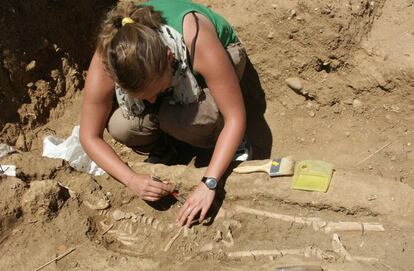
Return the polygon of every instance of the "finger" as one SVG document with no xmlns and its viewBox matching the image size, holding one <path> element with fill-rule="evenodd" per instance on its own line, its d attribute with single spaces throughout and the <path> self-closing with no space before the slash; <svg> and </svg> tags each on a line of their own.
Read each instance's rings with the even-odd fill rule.
<svg viewBox="0 0 414 271">
<path fill-rule="evenodd" d="M 201 208 L 199 207 L 195 208 L 194 208 L 191 212 L 187 218 L 187 220 L 186 227 L 190 227 L 190 226 L 192 223 L 195 216 L 199 213 Z"/>
<path fill-rule="evenodd" d="M 152 197 L 160 199 L 162 196 L 161 194 L 160 196 L 160 194 L 149 191 L 145 191 L 142 196 L 145 197 Z"/>
<path fill-rule="evenodd" d="M 185 223 L 188 217 L 191 213 L 193 210 L 193 208 L 189 206 L 188 207 L 184 209 L 184 207 L 180 217 L 179 218 L 178 224 L 181 226 L 183 226 Z"/>
<path fill-rule="evenodd" d="M 150 190 L 153 191 L 160 191 L 158 192 L 163 194 L 167 193 L 171 193 L 173 190 L 173 186 L 169 184 L 165 184 L 165 183 L 152 180 L 149 183 L 149 188 L 153 189 L 157 189 L 155 190 Z"/>
<path fill-rule="evenodd" d="M 157 197 L 145 196 L 143 197 L 142 198 L 142 199 L 147 201 L 151 201 L 151 202 L 159 200 L 159 198 Z"/>
<path fill-rule="evenodd" d="M 199 223 L 202 223 L 205 218 L 206 214 L 207 214 L 208 210 L 207 208 L 203 208 L 201 211 L 199 219 Z"/>
<path fill-rule="evenodd" d="M 149 185 L 146 189 L 146 191 L 150 192 L 155 193 L 160 196 L 162 197 L 172 193 L 172 188 L 171 190 L 167 190 L 156 186 Z"/>
</svg>

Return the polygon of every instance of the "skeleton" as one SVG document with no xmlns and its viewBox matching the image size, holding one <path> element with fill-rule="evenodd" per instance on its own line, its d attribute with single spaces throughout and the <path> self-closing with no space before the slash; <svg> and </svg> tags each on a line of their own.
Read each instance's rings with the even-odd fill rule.
<svg viewBox="0 0 414 271">
<path fill-rule="evenodd" d="M 142 245 L 142 244 L 152 233 L 159 234 L 171 231 L 175 226 L 171 223 L 164 223 L 151 216 L 147 216 L 142 213 L 134 213 L 124 212 L 120 210 L 115 210 L 111 212 L 102 212 L 107 218 L 99 223 L 103 231 L 102 236 L 106 234 L 111 236 L 121 243 L 126 246 Z"/>
<path fill-rule="evenodd" d="M 100 214 L 106 218 L 99 223 L 101 230 L 101 237 L 109 239 L 113 238 L 121 244 L 122 244 L 124 252 L 130 252 L 131 255 L 139 253 L 145 249 L 147 253 L 149 245 L 155 250 L 162 250 L 166 252 L 173 246 L 177 239 L 181 238 L 185 238 L 192 241 L 188 245 L 194 245 L 199 248 L 200 246 L 195 240 L 197 233 L 194 227 L 189 228 L 184 227 L 178 228 L 172 223 L 163 222 L 153 217 L 145 215 L 142 211 L 137 213 L 125 212 L 117 209 L 112 211 L 102 210 Z M 221 245 L 228 248 L 234 246 L 233 232 L 241 228 L 241 222 L 231 219 L 226 219 L 219 225 L 222 230 L 217 230 L 218 237 L 214 238 L 215 241 L 201 247 L 200 251 L 205 251 Z M 169 240 L 163 245 L 155 247 L 151 237 L 155 235 L 163 236 L 162 239 Z"/>
</svg>

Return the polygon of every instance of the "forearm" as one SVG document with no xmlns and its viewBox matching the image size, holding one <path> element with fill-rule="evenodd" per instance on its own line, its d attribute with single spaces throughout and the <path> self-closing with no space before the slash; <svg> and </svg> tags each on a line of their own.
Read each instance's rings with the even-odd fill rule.
<svg viewBox="0 0 414 271">
<path fill-rule="evenodd" d="M 122 161 L 109 144 L 105 142 L 102 138 L 97 137 L 93 138 L 85 139 L 81 140 L 83 148 L 91 159 L 99 166 L 103 169 L 109 174 L 116 179 L 122 183 L 128 186 L 132 176 L 134 175 L 134 172 Z"/>
<path fill-rule="evenodd" d="M 238 121 L 235 120 L 231 121 L 227 121 L 224 126 L 218 138 L 213 154 L 212 158 L 206 171 L 204 175 L 210 177 L 215 177 L 218 181 L 222 177 L 225 172 L 232 161 L 235 153 L 240 143 L 245 131 L 245 121 L 240 120 Z"/>
</svg>

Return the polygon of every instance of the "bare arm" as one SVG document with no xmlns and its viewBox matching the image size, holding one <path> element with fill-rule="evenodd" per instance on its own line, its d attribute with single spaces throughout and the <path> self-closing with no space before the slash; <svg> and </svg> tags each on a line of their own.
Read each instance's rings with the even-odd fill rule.
<svg viewBox="0 0 414 271">
<path fill-rule="evenodd" d="M 215 29 L 211 22 L 204 15 L 197 14 L 199 21 L 199 32 L 195 50 L 194 69 L 198 71 L 204 78 L 211 93 L 224 119 L 224 127 L 219 136 L 212 157 L 204 176 L 213 177 L 220 179 L 230 164 L 245 132 L 246 122 L 245 109 L 240 87 L 235 71 L 229 58 L 218 37 Z M 215 191 L 210 190 L 202 183 L 200 183 L 185 204 L 179 214 L 177 221 L 181 225 L 185 223 L 189 225 L 197 213 L 201 211 L 200 220 L 204 219 L 207 212 L 210 207 L 215 195 Z M 189 48 L 196 31 L 195 18 L 191 15 L 187 15 L 184 19 L 183 28 L 185 43 Z"/>
<path fill-rule="evenodd" d="M 81 115 L 80 130 L 80 140 L 84 149 L 89 156 L 94 161 L 108 173 L 118 180 L 126 185 L 143 198 L 149 200 L 155 200 L 168 193 L 170 187 L 160 183 L 152 182 L 149 176 L 139 175 L 135 174 L 119 157 L 115 152 L 103 139 L 103 134 L 112 106 L 114 91 L 114 82 L 104 69 L 104 65 L 99 55 L 96 52 L 93 57 L 89 68 L 84 90 Z"/>
</svg>

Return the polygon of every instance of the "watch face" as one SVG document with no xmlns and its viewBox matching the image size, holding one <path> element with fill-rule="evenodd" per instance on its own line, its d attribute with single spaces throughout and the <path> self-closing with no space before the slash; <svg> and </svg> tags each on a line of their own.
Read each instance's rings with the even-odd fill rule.
<svg viewBox="0 0 414 271">
<path fill-rule="evenodd" d="M 209 189 L 215 189 L 217 186 L 217 180 L 214 178 L 206 178 L 204 182 Z"/>
</svg>

